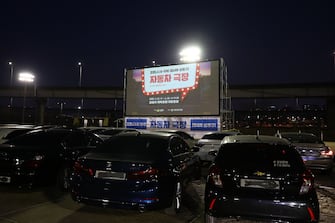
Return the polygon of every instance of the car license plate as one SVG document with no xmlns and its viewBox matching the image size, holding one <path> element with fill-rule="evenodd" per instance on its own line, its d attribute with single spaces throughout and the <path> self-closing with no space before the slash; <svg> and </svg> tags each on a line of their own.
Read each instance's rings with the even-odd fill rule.
<svg viewBox="0 0 335 223">
<path fill-rule="evenodd" d="M 279 181 L 275 180 L 269 180 L 251 179 L 240 179 L 240 186 L 246 188 L 254 188 L 267 189 L 278 190 L 280 189 L 280 185 Z"/>
<path fill-rule="evenodd" d="M 10 183 L 11 181 L 11 177 L 5 176 L 0 176 L 0 183 Z"/>
<path fill-rule="evenodd" d="M 98 178 L 106 179 L 121 180 L 125 180 L 126 176 L 126 174 L 122 172 L 105 171 L 101 170 L 97 170 L 95 174 L 95 177 Z"/>
</svg>

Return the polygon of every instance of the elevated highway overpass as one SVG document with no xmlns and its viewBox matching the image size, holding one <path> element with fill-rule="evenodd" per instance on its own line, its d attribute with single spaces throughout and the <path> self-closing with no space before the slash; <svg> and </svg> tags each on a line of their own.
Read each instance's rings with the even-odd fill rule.
<svg viewBox="0 0 335 223">
<path fill-rule="evenodd" d="M 335 83 L 313 83 L 309 84 L 286 84 L 264 85 L 233 85 L 229 87 L 228 96 L 232 98 L 306 98 L 310 97 L 331 98 L 335 97 Z M 46 98 L 73 98 L 96 99 L 118 99 L 123 100 L 124 94 L 122 87 L 44 87 L 39 87 L 35 88 L 32 86 L 28 86 L 25 96 L 27 97 Z M 24 97 L 23 85 L 10 88 L 8 87 L 0 87 L 0 97 Z"/>
<path fill-rule="evenodd" d="M 327 106 L 327 111 L 328 127 L 331 133 L 335 137 L 335 83 L 310 83 L 308 84 L 285 84 L 263 85 L 235 85 L 229 86 L 228 95 L 232 100 L 237 99 L 250 98 L 254 99 L 279 98 L 322 98 L 326 100 Z M 43 124 L 43 115 L 45 108 L 46 99 L 74 99 L 78 98 L 89 99 L 114 99 L 123 101 L 124 95 L 123 87 L 41 87 L 36 87 L 30 86 L 24 91 L 22 86 L 16 86 L 11 88 L 7 87 L 0 87 L 0 98 L 7 98 L 11 97 L 16 98 L 24 97 L 31 98 L 35 98 L 39 105 L 40 117 L 39 119 L 41 124 Z"/>
</svg>

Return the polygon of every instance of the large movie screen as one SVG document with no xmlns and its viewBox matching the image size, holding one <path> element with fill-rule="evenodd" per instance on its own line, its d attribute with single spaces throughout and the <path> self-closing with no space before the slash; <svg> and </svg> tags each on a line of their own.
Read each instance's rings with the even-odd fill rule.
<svg viewBox="0 0 335 223">
<path fill-rule="evenodd" d="M 126 106 L 125 110 L 126 116 L 177 116 L 200 115 L 219 115 L 219 82 L 219 71 L 220 67 L 219 60 L 184 64 L 165 66 L 157 66 L 145 68 L 127 70 L 126 75 Z"/>
</svg>

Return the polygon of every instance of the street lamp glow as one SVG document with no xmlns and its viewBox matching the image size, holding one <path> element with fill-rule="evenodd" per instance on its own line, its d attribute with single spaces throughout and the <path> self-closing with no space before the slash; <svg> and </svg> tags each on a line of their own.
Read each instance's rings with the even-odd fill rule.
<svg viewBox="0 0 335 223">
<path fill-rule="evenodd" d="M 184 49 L 179 53 L 180 57 L 180 60 L 184 62 L 192 62 L 199 61 L 200 59 L 201 50 L 200 48 L 195 46 L 191 46 Z"/>
<path fill-rule="evenodd" d="M 33 74 L 26 72 L 21 72 L 23 73 L 19 73 L 19 75 L 18 80 L 24 82 L 34 82 L 35 76 Z"/>
</svg>

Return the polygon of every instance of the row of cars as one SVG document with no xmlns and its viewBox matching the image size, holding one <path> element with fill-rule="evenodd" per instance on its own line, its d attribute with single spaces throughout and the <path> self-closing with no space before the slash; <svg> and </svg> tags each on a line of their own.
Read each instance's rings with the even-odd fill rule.
<svg viewBox="0 0 335 223">
<path fill-rule="evenodd" d="M 185 187 L 190 180 L 200 177 L 201 171 L 200 161 L 183 138 L 174 133 L 164 132 L 144 132 L 122 129 L 121 132 L 107 138 L 107 133 L 103 132 L 106 137 L 102 138 L 99 134 L 87 130 L 59 127 L 52 127 L 48 128 L 37 128 L 8 140 L 0 146 L 0 184 L 26 186 L 30 187 L 42 184 L 56 184 L 60 189 L 70 191 L 73 199 L 78 202 L 91 203 L 103 205 L 137 207 L 141 210 L 160 207 L 168 209 L 177 213 L 181 207 L 181 196 Z"/>
<path fill-rule="evenodd" d="M 332 149 L 328 146 L 318 137 L 314 134 L 306 132 L 277 132 L 275 135 L 276 137 L 283 138 L 289 141 L 295 148 L 299 153 L 308 168 L 313 170 L 322 171 L 327 174 L 331 173 L 334 163 L 334 153 Z M 241 133 L 238 131 L 223 131 L 221 132 L 212 132 L 204 134 L 201 139 L 198 140 L 196 144 L 199 148 L 199 152 L 197 153 L 203 163 L 211 163 L 214 159 L 223 141 L 226 136 L 240 135 Z"/>
<path fill-rule="evenodd" d="M 134 207 L 142 211 L 149 208 L 166 208 L 174 212 L 180 211 L 184 189 L 190 180 L 200 177 L 202 165 L 208 155 L 210 164 L 206 180 L 205 199 L 205 222 L 221 222 L 225 220 L 251 218 L 281 222 L 319 222 L 319 207 L 314 185 L 314 175 L 307 167 L 308 161 L 318 160 L 315 153 L 308 154 L 308 158 L 314 155 L 314 159 L 306 159 L 298 148 L 282 134 L 275 136 L 245 135 L 235 132 L 226 134 L 212 133 L 205 134 L 203 138 L 193 143 L 176 131 L 143 131 L 124 129 L 110 129 L 110 137 L 105 130 L 85 130 L 62 128 L 37 129 L 11 139 L 0 147 L 0 183 L 28 183 L 43 182 L 47 179 L 58 184 L 63 189 L 69 190 L 73 199 L 78 202 L 105 206 Z M 333 158 L 328 150 L 319 149 L 319 154 Z M 218 134 L 221 137 L 217 149 L 212 145 Z M 119 130 L 118 134 L 111 130 Z"/>
</svg>

